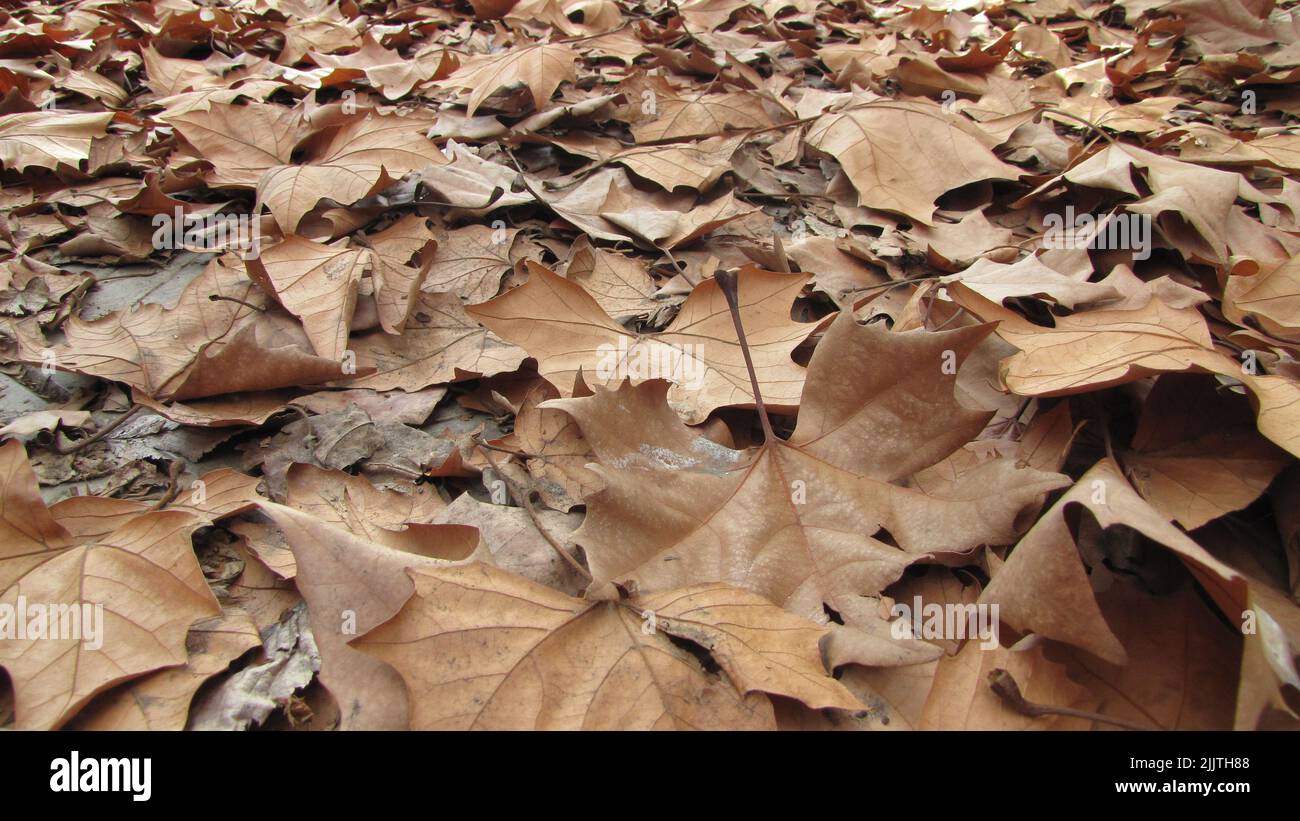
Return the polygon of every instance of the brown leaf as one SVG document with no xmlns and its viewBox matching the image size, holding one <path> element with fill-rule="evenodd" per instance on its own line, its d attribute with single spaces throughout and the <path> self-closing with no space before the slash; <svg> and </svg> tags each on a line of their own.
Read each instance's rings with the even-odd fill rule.
<svg viewBox="0 0 1300 821">
<path fill-rule="evenodd" d="M 1161 513 L 1190 531 L 1220 516 L 1245 507 L 1262 495 L 1276 474 L 1290 462 L 1288 455 L 1256 433 L 1245 398 L 1216 391 L 1212 381 L 1202 376 L 1171 374 L 1161 377 L 1146 402 L 1132 443 L 1134 451 L 1122 454 L 1123 464 L 1136 489 Z"/>
<path fill-rule="evenodd" d="M 576 423 L 569 415 L 560 410 L 539 408 L 540 403 L 558 398 L 558 392 L 547 382 L 539 380 L 537 385 L 525 395 L 516 415 L 513 442 L 526 455 L 525 464 L 547 505 L 562 511 L 568 511 L 601 486 L 599 477 L 584 466 L 594 458 Z"/>
<path fill-rule="evenodd" d="M 1087 719 L 1056 716 L 1032 718 L 1017 713 L 1000 700 L 988 685 L 988 674 L 995 669 L 1006 669 L 1022 684 L 1024 697 L 1029 701 L 1082 710 L 1093 710 L 1097 702 L 1096 696 L 1070 678 L 1064 665 L 1048 660 L 1041 647 L 1015 653 L 1002 647 L 987 651 L 976 642 L 968 642 L 960 653 L 940 660 L 917 727 L 927 730 L 1056 730 L 1090 728 Z"/>
<path fill-rule="evenodd" d="M 728 131 L 768 127 L 774 124 L 765 111 L 759 97 L 751 93 L 735 92 L 710 94 L 704 92 L 678 91 L 661 82 L 651 86 L 649 90 L 653 104 L 653 118 L 632 127 L 632 133 L 638 143 L 650 143 L 696 137 L 710 137 L 724 134 Z"/>
<path fill-rule="evenodd" d="M 1300 454 L 1300 434 L 1294 424 L 1300 411 L 1300 385 L 1285 376 L 1252 374 L 1215 350 L 1203 315 L 1193 308 L 1173 309 L 1154 296 L 1139 308 L 1126 310 L 1094 310 L 1059 318 L 1051 329 L 1035 325 L 1017 314 L 992 303 L 958 284 L 950 289 L 961 305 L 984 320 L 999 320 L 998 335 L 1022 350 L 1002 363 L 1002 378 L 1009 390 L 1020 395 L 1047 396 L 1070 394 L 1133 381 L 1154 373 L 1202 370 L 1240 379 L 1252 393 L 1257 408 L 1259 432 L 1294 454 Z"/>
<path fill-rule="evenodd" d="M 576 52 L 566 45 L 539 43 L 508 50 L 504 53 L 473 58 L 464 61 L 461 67 L 444 81 L 451 86 L 473 90 L 467 101 L 467 114 L 472 117 L 479 106 L 500 88 L 520 83 L 527 85 L 536 110 L 540 110 L 563 81 L 576 82 Z"/>
<path fill-rule="evenodd" d="M 502 340 L 469 317 L 456 294 L 422 292 L 418 296 L 403 334 L 397 337 L 381 332 L 372 332 L 352 340 L 352 350 L 356 352 L 358 370 L 374 368 L 373 375 L 354 381 L 352 385 L 383 391 L 395 389 L 410 391 L 474 376 L 513 371 L 527 355 L 522 349 Z"/>
<path fill-rule="evenodd" d="M 930 102 L 882 102 L 868 104 L 837 114 L 827 114 L 814 123 L 808 134 L 808 143 L 838 159 L 859 195 L 857 204 L 900 213 L 931 226 L 936 199 L 949 190 L 985 179 L 1017 179 L 1019 170 L 998 160 L 990 150 L 994 140 L 961 117 L 948 115 Z M 946 162 L 934 162 L 938 156 L 949 158 Z"/>
<path fill-rule="evenodd" d="M 275 167 L 289 164 L 294 148 L 309 132 L 296 111 L 279 106 L 257 103 L 241 106 L 213 102 L 207 108 L 170 116 L 166 118 L 180 136 L 196 150 L 199 157 L 213 164 L 214 170 L 208 179 L 212 184 L 253 189 L 257 186 L 264 173 Z"/>
<path fill-rule="evenodd" d="M 1189 562 L 1198 579 L 1230 618 L 1236 619 L 1246 607 L 1246 581 L 1242 575 L 1213 557 L 1159 514 L 1134 491 L 1113 461 L 1104 458 L 1089 471 L 1027 532 L 981 596 L 980 603 L 999 604 L 1002 621 L 1022 632 L 1033 632 L 1077 646 L 1117 666 L 1128 662 L 1128 653 L 1105 621 L 1090 586 L 1087 572 L 1070 535 L 1065 515 L 1071 505 L 1084 505 L 1105 529 L 1121 523 L 1164 545 Z"/>
<path fill-rule="evenodd" d="M 753 404 L 748 378 L 734 328 L 723 295 L 712 280 L 698 286 L 670 326 L 658 335 L 634 336 L 616 323 L 580 285 L 558 276 L 544 266 L 529 261 L 530 281 L 494 300 L 468 309 L 469 315 L 487 325 L 504 338 L 524 345 L 538 361 L 539 372 L 565 396 L 571 395 L 579 373 L 588 385 L 618 385 L 625 377 L 638 384 L 649 378 L 663 378 L 675 382 L 669 400 L 692 422 L 700 422 L 717 407 Z M 807 278 L 754 270 L 741 275 L 742 308 L 750 350 L 768 406 L 789 408 L 797 406 L 804 371 L 790 359 L 790 354 L 814 326 L 790 320 L 788 306 Z"/>
<path fill-rule="evenodd" d="M 87 321 L 74 317 L 65 325 L 66 342 L 51 347 L 55 367 L 124 382 L 157 399 L 193 399 L 233 392 L 265 390 L 300 384 L 315 384 L 347 376 L 341 362 L 322 359 L 305 350 L 308 343 L 294 318 L 260 310 L 269 300 L 234 265 L 231 256 L 214 259 L 183 293 L 174 309 L 152 304 Z M 21 357 L 40 365 L 47 360 L 44 341 L 36 332 L 19 326 L 17 336 Z"/>
<path fill-rule="evenodd" d="M 277 164 L 266 169 L 257 182 L 257 202 L 267 206 L 284 232 L 298 231 L 300 219 L 326 197 L 345 206 L 367 197 L 408 172 L 446 161 L 438 148 L 423 135 L 431 121 L 415 116 L 367 115 L 355 117 L 336 131 L 304 165 Z"/>
<path fill-rule="evenodd" d="M 682 143 L 660 146 L 642 146 L 621 151 L 610 159 L 622 164 L 638 176 L 651 181 L 670 192 L 679 187 L 691 188 L 704 193 L 729 169 L 731 157 L 738 145 L 738 141 L 715 138 L 694 143 Z"/>
<path fill-rule="evenodd" d="M 35 478 L 26 464 L 21 445 L 11 442 L 0 448 L 5 483 L 2 501 L 6 512 L 28 508 L 23 529 L 7 524 L 19 537 L 0 546 L 0 603 L 7 612 L 0 638 L 0 660 L 14 684 L 18 728 L 45 729 L 60 727 L 101 691 L 130 677 L 186 662 L 185 636 L 194 620 L 220 613 L 191 549 L 190 535 L 202 522 L 187 511 L 165 511 L 134 516 L 110 533 L 75 543 L 68 532 L 54 523 L 37 494 Z"/>
<path fill-rule="evenodd" d="M 357 290 L 365 268 L 373 264 L 367 250 L 324 245 L 293 235 L 248 261 L 248 273 L 281 303 L 285 308 L 303 321 L 304 328 L 317 355 L 325 359 L 342 361 L 348 342 L 348 334 L 357 297 Z"/>
<path fill-rule="evenodd" d="M 401 334 L 413 308 L 416 296 L 424 282 L 438 245 L 426 221 L 415 215 L 407 215 L 384 230 L 368 237 L 367 242 L 372 251 L 374 290 L 380 323 L 384 330 L 392 334 Z M 409 264 L 414 257 L 417 263 L 413 266 Z"/>
<path fill-rule="evenodd" d="M 855 707 L 856 700 L 825 674 L 815 647 L 820 630 L 742 591 L 714 585 L 624 603 L 573 599 L 487 565 L 474 564 L 457 568 L 411 570 L 417 594 L 395 618 L 355 642 L 356 646 L 398 668 L 412 693 L 437 693 L 437 697 L 418 699 L 411 726 L 421 729 L 603 729 L 772 728 L 771 705 L 754 691 L 772 691 L 809 700 L 815 706 Z M 727 678 L 707 675 L 694 656 L 669 642 L 660 630 L 699 644 L 712 652 Z M 466 659 L 466 669 L 435 662 L 448 654 Z M 746 613 L 746 627 L 733 621 L 737 611 Z M 655 625 L 649 626 L 648 610 L 654 613 Z"/>
<path fill-rule="evenodd" d="M 405 568 L 445 565 L 448 560 L 393 549 L 360 539 L 343 529 L 332 527 L 310 514 L 267 502 L 262 509 L 284 533 L 297 565 L 296 584 L 308 606 L 313 633 L 321 656 L 320 679 L 339 703 L 342 729 L 405 729 L 408 725 L 411 706 L 401 679 L 388 664 L 349 645 L 349 640 L 378 626 L 398 612 L 414 590 Z M 472 554 L 478 539 L 474 529 L 450 524 L 437 527 L 438 540 L 428 546 L 446 557 L 462 560 Z"/>
<path fill-rule="evenodd" d="M 131 682 L 96 698 L 73 720 L 70 730 L 185 730 L 192 697 L 206 681 L 219 674 L 250 649 L 262 645 L 256 625 L 241 611 L 231 611 L 220 616 L 198 622 L 190 630 L 186 643 L 188 658 L 185 666 L 162 670 Z"/>
<path fill-rule="evenodd" d="M 656 290 L 655 284 L 646 271 L 645 266 L 633 258 L 596 248 L 584 234 L 572 246 L 568 260 L 559 272 L 568 279 L 580 285 L 610 317 L 617 321 L 649 315 L 661 305 L 653 297 Z"/>
<path fill-rule="evenodd" d="M 927 374 L 951 393 L 956 374 L 946 375 L 938 362 L 899 355 L 925 334 L 880 334 L 841 316 L 814 353 L 801 421 L 789 443 L 775 439 L 748 451 L 732 451 L 686 429 L 664 403 L 666 383 L 654 382 L 546 404 L 573 414 L 601 463 L 595 469 L 606 488 L 588 499 L 588 517 L 574 539 L 586 549 L 595 581 L 618 581 L 644 591 L 666 590 L 690 582 L 719 581 L 751 590 L 804 617 L 825 622 L 825 605 L 837 610 L 849 625 L 863 620 L 861 595 L 874 595 L 899 578 L 908 565 L 933 551 L 963 552 L 983 543 L 1000 543 L 1015 538 L 1017 514 L 1064 481 L 1056 474 L 1014 469 L 1007 459 L 987 464 L 939 497 L 879 481 L 941 457 L 943 449 L 922 450 L 923 437 L 885 423 L 898 410 L 906 411 L 918 388 L 903 378 L 900 397 L 890 396 L 895 381 L 911 372 Z M 896 373 L 869 376 L 878 363 L 891 363 Z M 913 459 L 907 466 L 888 463 L 897 453 Z M 948 332 L 953 347 L 970 333 Z M 880 445 L 874 449 L 862 435 L 869 430 Z M 965 421 L 978 431 L 982 413 Z M 937 427 L 951 422 L 935 413 Z M 855 393 L 860 382 L 875 388 Z M 942 393 L 926 386 L 919 395 Z"/>
<path fill-rule="evenodd" d="M 497 567 L 572 596 L 580 596 L 587 583 L 555 550 L 542 534 L 541 528 L 560 542 L 565 541 L 581 521 L 581 514 L 567 514 L 540 509 L 537 522 L 522 508 L 481 502 L 466 493 L 458 497 L 435 517 L 435 523 L 468 525 L 477 528 L 491 555 L 491 563 Z"/>
<path fill-rule="evenodd" d="M 0 162 L 6 170 L 19 171 L 34 166 L 56 171 L 60 164 L 78 170 L 82 161 L 88 160 L 93 139 L 104 136 L 106 128 L 112 118 L 112 113 L 69 113 L 49 111 L 11 114 L 0 118 Z"/>
<path fill-rule="evenodd" d="M 1087 282 L 1087 272 L 1081 277 L 1063 273 L 1043 263 L 1039 257 L 1031 255 L 1009 265 L 982 258 L 960 273 L 942 278 L 942 282 L 959 282 L 989 300 L 1000 303 L 1014 297 L 1045 297 L 1068 308 L 1074 308 L 1077 303 L 1118 299 L 1119 293 L 1106 283 Z"/>
<path fill-rule="evenodd" d="M 519 230 L 478 225 L 467 226 L 438 234 L 438 247 L 434 254 L 428 276 L 421 289 L 430 293 L 448 292 L 456 294 L 469 303 L 481 302 L 493 298 L 499 293 L 503 277 L 512 269 L 515 257 L 514 252 Z"/>
</svg>

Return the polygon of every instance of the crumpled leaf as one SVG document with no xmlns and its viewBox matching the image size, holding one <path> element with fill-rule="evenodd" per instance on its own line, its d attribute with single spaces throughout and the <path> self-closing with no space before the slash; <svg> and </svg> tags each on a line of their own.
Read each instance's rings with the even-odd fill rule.
<svg viewBox="0 0 1300 821">
<path fill-rule="evenodd" d="M 267 206 L 284 232 L 297 231 L 301 218 L 326 197 L 346 206 L 377 192 L 408 172 L 445 161 L 435 145 L 424 136 L 429 122 L 414 116 L 358 116 L 338 129 L 307 163 L 300 165 L 277 164 L 267 168 L 257 181 L 257 201 Z"/>
<path fill-rule="evenodd" d="M 408 725 L 408 698 L 399 676 L 385 663 L 351 647 L 348 642 L 393 616 L 410 597 L 413 587 L 404 569 L 428 565 L 439 566 L 451 561 L 463 561 L 474 555 L 479 537 L 472 528 L 443 524 L 427 531 L 438 538 L 420 554 L 395 549 L 361 539 L 344 529 L 330 526 L 311 514 L 268 502 L 261 508 L 284 534 L 297 566 L 296 584 L 307 604 L 313 637 L 320 653 L 320 680 L 339 702 L 342 729 L 405 729 Z M 363 589 L 353 584 L 358 577 L 367 580 Z"/>
<path fill-rule="evenodd" d="M 70 728 L 79 730 L 185 730 L 195 692 L 208 680 L 224 671 L 233 662 L 251 649 L 262 645 L 258 631 L 247 614 L 240 611 L 230 611 L 220 616 L 198 622 L 191 628 L 186 643 L 188 659 L 184 667 L 165 669 L 128 683 L 96 699 L 75 718 Z"/>
<path fill-rule="evenodd" d="M 248 261 L 249 275 L 277 298 L 285 308 L 303 321 L 304 328 L 317 355 L 325 359 L 341 361 L 348 342 L 348 334 L 357 297 L 357 290 L 365 268 L 373 264 L 370 253 L 365 250 L 323 245 L 295 235 L 291 236 Z"/>
</svg>

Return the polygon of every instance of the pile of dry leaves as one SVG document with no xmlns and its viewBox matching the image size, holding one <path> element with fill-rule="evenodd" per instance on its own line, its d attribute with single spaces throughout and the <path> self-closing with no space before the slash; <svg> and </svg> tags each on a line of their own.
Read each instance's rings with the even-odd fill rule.
<svg viewBox="0 0 1300 821">
<path fill-rule="evenodd" d="M 753 0 L 307 0 L 2 2 L 0 13 L 0 661 L 0 724 L 21 728 L 1243 728 L 1300 726 L 1300 176 L 1300 6 L 1268 0 Z"/>
</svg>

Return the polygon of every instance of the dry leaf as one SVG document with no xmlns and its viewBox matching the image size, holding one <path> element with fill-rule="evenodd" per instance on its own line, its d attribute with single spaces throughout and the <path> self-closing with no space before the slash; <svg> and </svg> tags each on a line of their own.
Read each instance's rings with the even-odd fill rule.
<svg viewBox="0 0 1300 821">
<path fill-rule="evenodd" d="M 411 693 L 438 693 L 437 697 L 417 699 L 411 725 L 418 729 L 645 729 L 772 728 L 771 707 L 757 691 L 782 693 L 820 706 L 855 707 L 857 702 L 824 672 L 815 646 L 820 630 L 748 594 L 722 586 L 706 586 L 623 602 L 576 600 L 488 565 L 474 564 L 459 568 L 411 570 L 417 593 L 400 614 L 353 644 L 399 669 Z M 660 631 L 689 640 L 710 651 L 727 677 L 708 675 L 693 655 L 674 646 Z M 468 668 L 429 662 L 445 654 L 464 658 Z M 742 628 L 731 620 L 738 610 L 754 620 Z M 648 612 L 654 613 L 654 629 L 642 630 Z"/>
<path fill-rule="evenodd" d="M 489 55 L 464 61 L 461 67 L 444 81 L 450 86 L 473 90 L 467 101 L 467 114 L 472 117 L 479 106 L 500 88 L 520 83 L 528 87 L 536 110 L 540 110 L 563 81 L 576 82 L 576 65 L 577 53 L 566 45 L 540 43 L 510 50 L 500 55 Z"/>
<path fill-rule="evenodd" d="M 897 413 L 911 414 L 932 396 L 947 395 L 950 406 L 955 375 L 944 375 L 939 357 L 913 359 L 897 354 L 923 339 L 924 333 L 894 334 L 860 326 L 841 316 L 813 355 L 801 421 L 789 443 L 776 440 L 746 452 L 724 448 L 686 428 L 664 403 L 667 385 L 659 381 L 613 391 L 597 388 L 595 396 L 549 402 L 574 416 L 600 462 L 595 469 L 606 488 L 588 499 L 588 517 L 573 538 L 586 549 L 595 580 L 634 584 L 641 591 L 671 590 L 686 580 L 718 581 L 749 589 L 803 617 L 825 622 L 827 605 L 851 624 L 864 622 L 862 596 L 875 594 L 900 577 L 907 565 L 935 551 L 964 552 L 980 544 L 1013 540 L 1019 514 L 1065 480 L 1060 475 L 1013 468 L 1006 460 L 991 462 L 940 497 L 882 482 L 917 469 L 944 456 L 944 446 L 923 448 L 924 435 L 903 434 Z M 867 379 L 874 362 L 893 362 L 898 372 Z M 930 375 L 912 384 L 894 381 L 908 370 Z M 960 348 L 961 331 L 932 342 Z M 967 433 L 980 427 L 985 414 L 969 412 Z M 883 527 L 898 546 L 874 538 Z M 624 418 L 638 418 L 641 430 L 629 431 Z M 896 454 L 906 454 L 907 462 L 891 464 Z M 946 442 L 963 441 L 960 428 Z M 859 379 L 871 386 L 858 393 Z"/>
<path fill-rule="evenodd" d="M 809 144 L 839 159 L 858 194 L 858 205 L 901 213 L 931 226 L 936 199 L 947 191 L 976 181 L 991 179 L 1016 179 L 1019 170 L 998 160 L 990 150 L 995 140 L 964 119 L 946 114 L 940 107 L 927 103 L 882 102 L 869 104 L 840 113 L 827 114 L 814 123 L 807 137 Z M 947 162 L 934 162 L 935 157 L 947 157 Z"/>
<path fill-rule="evenodd" d="M 28 729 L 49 729 L 61 726 L 96 695 L 116 683 L 157 669 L 186 663 L 185 637 L 193 621 L 220 613 L 191 549 L 190 535 L 202 522 L 187 511 L 166 511 L 138 515 L 105 535 L 77 542 L 52 518 L 37 494 L 35 477 L 26 463 L 21 445 L 11 441 L 0 447 L 0 470 L 6 478 L 3 500 L 6 526 L 17 538 L 7 539 L 0 554 L 0 603 L 8 612 L 0 649 L 0 659 L 14 685 L 17 727 Z"/>
<path fill-rule="evenodd" d="M 669 400 L 691 422 L 700 422 L 717 407 L 752 404 L 747 374 L 735 332 L 722 292 L 711 280 L 697 287 L 673 323 L 659 335 L 634 336 L 613 320 L 581 286 L 556 275 L 542 265 L 529 262 L 530 281 L 493 301 L 469 308 L 469 315 L 485 324 L 504 339 L 523 345 L 538 361 L 539 372 L 565 396 L 571 395 L 579 375 L 589 385 L 616 385 L 628 377 L 636 385 L 648 378 L 670 379 L 674 384 Z M 789 318 L 789 305 L 806 278 L 756 270 L 740 277 L 746 333 L 766 403 L 774 407 L 796 407 L 803 380 L 803 369 L 790 360 L 790 353 L 813 328 Z"/>
</svg>

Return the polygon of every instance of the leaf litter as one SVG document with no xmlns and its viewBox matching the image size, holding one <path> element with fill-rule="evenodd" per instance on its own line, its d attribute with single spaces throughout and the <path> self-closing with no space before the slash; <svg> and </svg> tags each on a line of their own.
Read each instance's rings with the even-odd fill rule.
<svg viewBox="0 0 1300 821">
<path fill-rule="evenodd" d="M 1296 7 L 1234 0 L 874 3 L 616 0 L 507 0 L 497 3 L 93 3 L 15 7 L 0 27 L 0 723 L 20 729 L 935 729 L 1300 728 L 1300 364 L 1300 149 Z"/>
</svg>

